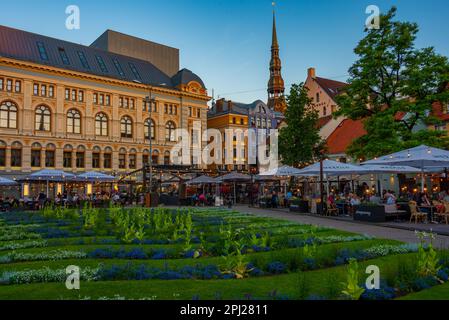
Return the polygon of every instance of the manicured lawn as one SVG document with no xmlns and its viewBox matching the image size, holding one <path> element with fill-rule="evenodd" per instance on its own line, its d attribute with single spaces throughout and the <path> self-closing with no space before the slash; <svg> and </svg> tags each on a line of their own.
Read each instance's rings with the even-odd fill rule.
<svg viewBox="0 0 449 320">
<path fill-rule="evenodd" d="M 399 298 L 399 300 L 449 300 L 449 283 L 446 283 L 441 285 L 437 286 L 415 293 Z"/>
<path fill-rule="evenodd" d="M 418 252 L 418 245 L 406 245 L 397 241 L 372 238 L 347 232 L 259 217 L 225 210 L 207 209 L 185 210 L 171 210 L 160 208 L 154 210 L 113 208 L 101 210 L 87 208 L 80 210 L 47 209 L 39 213 L 14 212 L 0 216 L 0 299 L 164 299 L 345 299 L 350 297 L 342 293 L 353 280 L 362 291 L 352 297 L 367 299 L 393 299 L 403 295 L 410 298 L 432 292 L 433 296 L 444 298 L 446 285 L 436 286 L 429 290 L 413 293 L 434 285 L 437 278 L 443 279 L 448 272 L 449 260 L 447 252 L 440 252 L 432 259 L 428 248 Z M 364 286 L 366 266 L 379 266 L 381 290 L 367 290 Z M 65 288 L 66 267 L 79 266 L 81 273 L 81 290 L 69 290 Z M 440 271 L 432 276 L 432 265 L 426 267 L 426 275 L 417 272 L 419 263 L 426 259 L 437 263 Z M 350 274 L 359 278 L 349 279 Z"/>
</svg>

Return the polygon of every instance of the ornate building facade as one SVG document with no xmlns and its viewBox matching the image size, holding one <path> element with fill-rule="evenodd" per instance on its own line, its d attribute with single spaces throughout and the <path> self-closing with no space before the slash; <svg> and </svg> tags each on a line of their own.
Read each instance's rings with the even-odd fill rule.
<svg viewBox="0 0 449 320">
<path fill-rule="evenodd" d="M 180 70 L 172 76 L 162 71 L 150 61 L 134 57 L 147 42 L 133 37 L 129 43 L 141 44 L 129 49 L 130 57 L 92 46 L 85 46 L 6 27 L 0 25 L 0 174 L 15 177 L 45 168 L 58 169 L 73 172 L 96 170 L 117 174 L 126 173 L 141 168 L 152 159 L 153 163 L 170 165 L 170 150 L 175 145 L 174 130 L 182 127 L 190 132 L 194 121 L 200 121 L 203 129 L 207 124 L 207 103 L 209 99 L 203 80 L 187 69 Z M 158 64 L 162 63 L 163 57 L 159 57 Z M 152 141 L 152 156 L 149 146 Z M 172 60 L 168 67 L 173 68 Z"/>
<path fill-rule="evenodd" d="M 253 131 L 257 144 L 258 135 L 261 130 L 265 131 L 268 137 L 270 129 L 276 128 L 277 122 L 276 113 L 271 110 L 263 101 L 259 100 L 252 102 L 254 103 L 247 104 L 221 99 L 215 102 L 208 114 L 208 128 L 214 128 L 220 131 L 223 140 L 223 145 L 221 153 L 223 159 L 222 164 L 211 166 L 211 169 L 244 171 L 248 171 L 250 167 L 248 162 L 248 158 L 251 152 L 256 152 L 252 155 L 255 159 L 257 156 L 257 146 L 251 151 L 248 141 L 248 131 Z M 231 130 L 234 132 L 242 131 L 246 135 L 240 139 L 242 144 L 241 146 L 237 146 L 237 138 L 233 136 L 233 147 L 230 151 L 226 146 L 226 130 Z M 226 156 L 229 152 L 233 153 L 233 164 L 225 164 Z M 244 150 L 242 154 L 239 150 Z"/>
</svg>

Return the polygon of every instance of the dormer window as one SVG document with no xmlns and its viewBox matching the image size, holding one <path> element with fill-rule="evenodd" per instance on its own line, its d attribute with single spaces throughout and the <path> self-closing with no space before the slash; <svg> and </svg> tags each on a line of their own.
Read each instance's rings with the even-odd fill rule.
<svg viewBox="0 0 449 320">
<path fill-rule="evenodd" d="M 90 67 L 88 63 L 87 59 L 84 53 L 79 51 L 78 50 L 78 55 L 80 59 L 80 61 L 84 68 L 89 69 L 90 69 Z"/>
<path fill-rule="evenodd" d="M 115 66 L 117 71 L 120 75 L 120 76 L 124 77 L 125 75 L 121 66 L 117 59 L 113 59 L 114 66 Z"/>
<path fill-rule="evenodd" d="M 129 63 L 129 65 L 133 74 L 136 79 L 137 80 L 141 81 L 142 80 L 140 75 L 138 71 L 137 70 L 137 69 L 133 63 Z"/>
<path fill-rule="evenodd" d="M 103 73 L 108 73 L 108 70 L 106 66 L 102 57 L 98 56 L 96 56 L 96 59 L 100 68 Z"/>
<path fill-rule="evenodd" d="M 37 45 L 39 53 L 41 60 L 46 61 L 48 61 L 49 60 L 47 52 L 45 47 L 43 43 L 41 42 L 37 42 Z"/>
<path fill-rule="evenodd" d="M 64 48 L 60 47 L 59 46 L 58 51 L 59 52 L 62 62 L 66 65 L 70 65 L 70 62 L 66 52 Z"/>
</svg>

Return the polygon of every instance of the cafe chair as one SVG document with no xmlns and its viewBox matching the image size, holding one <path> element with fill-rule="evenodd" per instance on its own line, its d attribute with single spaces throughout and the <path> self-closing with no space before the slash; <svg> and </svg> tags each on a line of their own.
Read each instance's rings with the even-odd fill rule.
<svg viewBox="0 0 449 320">
<path fill-rule="evenodd" d="M 329 201 L 327 201 L 327 208 L 326 212 L 328 216 L 334 215 L 338 216 L 339 212 L 339 210 L 335 204 L 333 204 Z"/>
<path fill-rule="evenodd" d="M 413 220 L 413 219 L 415 220 L 415 224 L 419 222 L 419 221 L 424 222 L 427 217 L 427 213 L 425 213 L 421 212 L 417 206 L 417 204 L 415 201 L 411 201 L 410 203 L 409 201 L 410 213 L 411 211 L 410 224 Z"/>
<path fill-rule="evenodd" d="M 449 223 L 449 203 L 444 201 L 441 203 L 444 205 L 445 211 L 444 213 L 437 213 L 436 215 L 443 221 L 445 221 L 445 224 L 448 225 Z"/>
</svg>

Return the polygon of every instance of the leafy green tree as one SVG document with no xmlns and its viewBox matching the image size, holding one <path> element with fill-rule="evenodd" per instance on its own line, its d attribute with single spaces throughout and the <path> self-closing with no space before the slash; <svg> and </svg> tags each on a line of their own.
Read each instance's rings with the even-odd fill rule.
<svg viewBox="0 0 449 320">
<path fill-rule="evenodd" d="M 308 96 L 307 91 L 303 83 L 293 85 L 287 98 L 287 110 L 285 115 L 287 126 L 280 130 L 279 139 L 279 150 L 283 163 L 292 166 L 301 166 L 309 162 L 316 160 L 322 152 L 324 143 L 319 134 L 319 129 L 317 125 L 318 121 L 318 112 L 314 109 Z"/>
<path fill-rule="evenodd" d="M 417 24 L 413 23 L 395 21 L 396 10 L 394 6 L 389 12 L 380 16 L 380 29 L 365 29 L 366 35 L 359 43 L 354 51 L 357 55 L 358 59 L 349 70 L 350 75 L 349 84 L 337 99 L 340 109 L 336 112 L 335 116 L 343 115 L 354 120 L 363 120 L 367 134 L 353 142 L 348 151 L 349 154 L 358 158 L 373 157 L 426 143 L 432 146 L 445 148 L 449 148 L 449 142 L 445 132 L 427 130 L 427 126 L 439 122 L 431 115 L 432 104 L 437 101 L 445 102 L 449 100 L 449 91 L 445 89 L 449 79 L 449 64 L 447 58 L 436 53 L 433 47 L 418 49 L 414 46 L 419 29 Z"/>
</svg>

